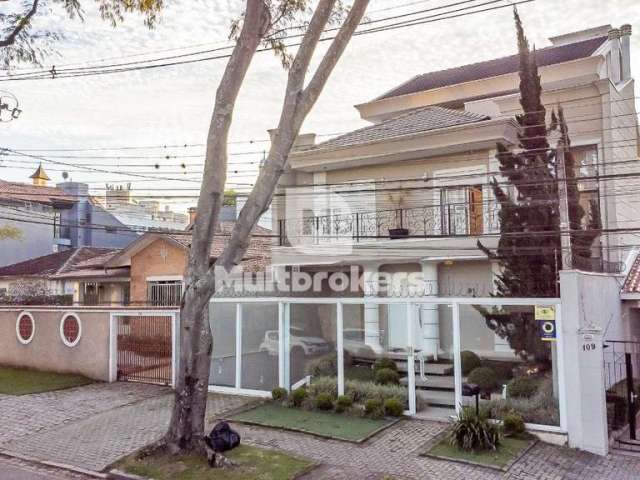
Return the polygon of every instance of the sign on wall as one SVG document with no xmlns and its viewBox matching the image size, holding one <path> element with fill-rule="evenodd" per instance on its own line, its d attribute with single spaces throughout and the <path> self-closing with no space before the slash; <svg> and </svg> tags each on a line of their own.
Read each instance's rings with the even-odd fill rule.
<svg viewBox="0 0 640 480">
<path fill-rule="evenodd" d="M 556 337 L 555 306 L 535 306 L 535 320 L 538 322 L 541 340 L 546 341 L 555 341 Z"/>
</svg>

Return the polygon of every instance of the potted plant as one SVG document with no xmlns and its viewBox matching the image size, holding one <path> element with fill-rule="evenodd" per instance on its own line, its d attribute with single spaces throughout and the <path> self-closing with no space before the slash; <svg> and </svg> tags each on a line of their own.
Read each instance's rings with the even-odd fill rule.
<svg viewBox="0 0 640 480">
<path fill-rule="evenodd" d="M 396 206 L 396 227 L 388 229 L 390 239 L 399 239 L 409 237 L 409 229 L 404 228 L 402 219 L 403 217 L 403 208 L 405 204 L 406 196 L 406 191 L 398 191 L 396 192 L 388 192 L 388 198 L 390 203 Z"/>
</svg>

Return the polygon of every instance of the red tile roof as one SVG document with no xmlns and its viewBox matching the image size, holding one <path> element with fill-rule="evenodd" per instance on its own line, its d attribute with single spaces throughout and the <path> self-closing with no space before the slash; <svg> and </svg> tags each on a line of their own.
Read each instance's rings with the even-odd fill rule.
<svg viewBox="0 0 640 480">
<path fill-rule="evenodd" d="M 81 264 L 92 260 L 97 257 L 102 257 L 107 254 L 112 254 L 118 251 L 114 249 L 87 247 L 80 247 L 46 255 L 35 258 L 14 264 L 0 267 L 0 277 L 49 277 L 69 272 L 75 269 Z"/>
<path fill-rule="evenodd" d="M 74 197 L 67 194 L 61 189 L 55 187 L 39 186 L 15 182 L 8 182 L 0 179 L 0 199 L 11 200 L 18 200 L 32 202 L 49 205 L 66 206 L 70 206 L 76 201 Z"/>
<path fill-rule="evenodd" d="M 481 79 L 517 72 L 519 68 L 519 55 L 510 56 L 439 71 L 432 72 L 417 76 L 381 96 L 377 100 L 379 100 L 444 87 Z M 591 56 L 608 38 L 604 36 L 564 45 L 547 47 L 536 51 L 536 57 L 539 67 L 567 62 Z"/>
<path fill-rule="evenodd" d="M 272 231 L 260 226 L 255 226 L 248 248 L 241 263 L 245 270 L 249 272 L 255 272 L 264 270 L 271 262 Z M 223 251 L 235 225 L 235 222 L 221 222 L 214 238 L 211 248 L 211 258 L 217 258 Z M 168 237 L 184 246 L 185 248 L 189 248 L 191 241 L 191 232 L 186 232 L 183 234 L 164 234 Z"/>
</svg>

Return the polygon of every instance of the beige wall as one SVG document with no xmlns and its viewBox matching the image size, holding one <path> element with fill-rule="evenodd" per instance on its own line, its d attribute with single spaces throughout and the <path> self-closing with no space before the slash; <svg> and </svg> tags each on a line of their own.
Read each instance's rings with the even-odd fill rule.
<svg viewBox="0 0 640 480">
<path fill-rule="evenodd" d="M 131 304 L 145 304 L 147 300 L 147 278 L 155 276 L 182 276 L 186 266 L 187 254 L 185 250 L 169 242 L 162 240 L 157 240 L 131 258 L 131 267 L 130 271 L 131 285 Z"/>
<path fill-rule="evenodd" d="M 13 309 L 0 309 L 0 364 L 60 372 L 81 374 L 93 379 L 109 381 L 109 312 L 93 313 L 61 309 L 49 310 L 31 308 L 27 310 Z M 64 314 L 69 312 L 75 312 L 81 321 L 81 338 L 74 347 L 69 347 L 64 344 L 60 336 L 60 322 Z M 16 335 L 16 322 L 19 314 L 25 310 L 32 314 L 35 324 L 35 332 L 32 340 L 27 346 L 19 342 Z"/>
</svg>

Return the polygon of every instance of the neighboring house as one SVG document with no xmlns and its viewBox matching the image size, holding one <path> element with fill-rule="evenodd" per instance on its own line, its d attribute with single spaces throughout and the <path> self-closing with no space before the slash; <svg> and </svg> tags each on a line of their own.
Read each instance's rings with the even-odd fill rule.
<svg viewBox="0 0 640 480">
<path fill-rule="evenodd" d="M 115 250 L 102 248 L 80 247 L 65 250 L 2 267 L 0 267 L 0 292 L 9 297 L 75 295 L 77 287 L 76 282 L 65 277 L 71 272 L 95 258 L 114 253 Z"/>
<path fill-rule="evenodd" d="M 65 210 L 62 214 L 63 229 L 72 247 L 90 246 L 110 248 L 122 248 L 141 235 L 134 225 L 129 225 L 124 223 L 105 208 L 97 198 L 89 194 L 88 184 L 75 182 L 65 182 L 57 184 L 57 187 L 73 197 L 75 202 L 72 208 Z"/>
<path fill-rule="evenodd" d="M 57 188 L 46 186 L 48 178 L 41 165 L 32 176 L 33 184 L 27 184 L 0 180 L 0 226 L 10 226 L 20 230 L 20 238 L 2 240 L 2 247 L 0 251 L 0 265 L 6 265 L 51 253 L 71 247 L 71 242 L 66 231 L 62 224 L 62 216 L 76 205 L 74 197 Z"/>
<path fill-rule="evenodd" d="M 138 233 L 143 233 L 147 231 L 168 231 L 183 230 L 189 222 L 189 215 L 171 211 L 167 205 L 162 210 L 158 201 L 136 199 L 131 189 L 131 185 L 118 185 L 106 184 L 107 188 L 103 208 L 106 212 L 114 217 L 120 222 L 135 228 Z"/>
<path fill-rule="evenodd" d="M 124 303 L 132 305 L 169 306 L 179 305 L 184 285 L 184 272 L 186 267 L 191 236 L 189 231 L 182 233 L 146 233 L 135 240 L 123 249 L 114 253 L 109 253 L 78 265 L 74 270 L 57 276 L 57 278 L 76 282 L 78 294 L 76 300 L 79 304 L 102 303 Z M 271 231 L 257 227 L 241 265 L 245 272 L 255 273 L 264 270 L 270 264 Z M 222 251 L 233 226 L 233 222 L 222 222 L 213 242 L 211 250 L 211 264 Z"/>
<path fill-rule="evenodd" d="M 94 197 L 89 194 L 87 184 L 74 182 L 62 182 L 55 187 L 47 186 L 50 179 L 41 164 L 31 177 L 32 184 L 0 181 L 0 224 L 15 227 L 21 232 L 20 238 L 3 240 L 3 248 L 0 252 L 0 265 L 6 265 L 68 249 L 81 247 L 118 248 L 124 247 L 141 234 L 133 225 L 127 225 L 110 212 Z"/>
</svg>

